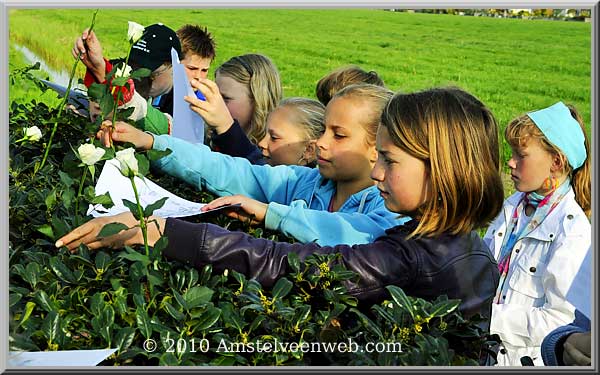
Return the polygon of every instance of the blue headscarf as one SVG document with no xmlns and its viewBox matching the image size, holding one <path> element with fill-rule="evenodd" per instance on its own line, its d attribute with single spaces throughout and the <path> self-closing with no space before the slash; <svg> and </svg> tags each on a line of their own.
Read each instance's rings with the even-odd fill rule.
<svg viewBox="0 0 600 375">
<path fill-rule="evenodd" d="M 566 156 L 569 163 L 574 170 L 581 167 L 585 161 L 587 156 L 585 145 L 585 137 L 580 125 L 572 115 L 568 107 L 563 102 L 559 102 L 549 107 L 538 111 L 529 112 L 528 115 L 551 143 L 560 149 Z"/>
</svg>

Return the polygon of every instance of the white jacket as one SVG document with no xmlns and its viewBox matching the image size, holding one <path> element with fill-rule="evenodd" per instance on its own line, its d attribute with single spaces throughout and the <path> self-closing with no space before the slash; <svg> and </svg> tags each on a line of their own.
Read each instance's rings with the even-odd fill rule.
<svg viewBox="0 0 600 375">
<path fill-rule="evenodd" d="M 502 290 L 503 304 L 492 304 L 490 332 L 498 334 L 503 341 L 498 357 L 498 366 L 521 366 L 520 357 L 527 356 L 532 358 L 535 365 L 543 365 L 540 347 L 545 336 L 557 327 L 571 323 L 574 318 L 574 306 L 568 302 L 565 297 L 591 244 L 591 225 L 585 214 L 574 198 L 572 187 L 562 200 L 540 225 L 525 237 L 515 243 L 507 277 Z M 493 252 L 497 260 L 508 223 L 523 193 L 517 192 L 504 202 L 503 210 L 488 228 L 484 241 Z"/>
</svg>

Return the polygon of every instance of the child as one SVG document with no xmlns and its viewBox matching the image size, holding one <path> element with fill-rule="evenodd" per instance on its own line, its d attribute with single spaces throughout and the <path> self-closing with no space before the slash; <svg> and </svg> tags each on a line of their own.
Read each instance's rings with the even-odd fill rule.
<svg viewBox="0 0 600 375">
<path fill-rule="evenodd" d="M 180 61 L 184 67 L 188 78 L 191 81 L 201 78 L 207 78 L 210 66 L 216 55 L 214 39 L 206 27 L 203 28 L 197 25 L 186 24 L 179 28 L 176 33 L 180 41 L 183 57 Z"/>
<path fill-rule="evenodd" d="M 267 133 L 258 145 L 262 152 L 262 155 L 270 165 L 302 165 L 312 167 L 316 167 L 316 141 L 322 135 L 324 128 L 325 107 L 319 101 L 297 97 L 284 99 L 267 117 Z"/>
<path fill-rule="evenodd" d="M 385 87 L 383 80 L 378 75 L 375 71 L 370 71 L 368 72 L 355 65 L 351 65 L 336 69 L 320 79 L 316 87 L 316 95 L 319 101 L 325 105 L 327 105 L 335 93 L 341 89 L 351 84 L 362 83 L 366 83 L 373 84 L 378 86 Z"/>
<path fill-rule="evenodd" d="M 202 116 L 206 123 L 212 129 L 211 144 L 214 150 L 228 155 L 248 158 L 251 162 L 263 164 L 260 151 L 255 146 L 266 134 L 266 117 L 277 105 L 282 98 L 282 88 L 278 70 L 268 57 L 257 54 L 247 54 L 234 57 L 224 63 L 215 72 L 215 82 L 206 79 L 192 82 L 192 86 L 202 92 L 206 100 L 202 100 L 192 97 L 184 97 L 190 104 L 190 108 Z"/>
<path fill-rule="evenodd" d="M 201 189 L 206 189 L 219 196 L 228 196 L 216 200 L 204 208 L 208 209 L 231 203 L 242 203 L 242 214 L 264 223 L 267 228 L 279 231 L 302 242 L 315 242 L 324 245 L 368 243 L 383 235 L 386 229 L 398 224 L 397 216 L 386 209 L 383 200 L 370 177 L 370 172 L 377 158 L 375 147 L 375 136 L 382 112 L 392 93 L 387 89 L 371 85 L 364 84 L 350 86 L 339 92 L 326 108 L 326 130 L 317 142 L 319 169 L 297 166 L 257 166 L 242 158 L 235 158 L 211 151 L 204 145 L 192 144 L 170 136 L 154 136 L 120 123 L 112 140 L 131 142 L 139 148 L 172 149 L 171 154 L 155 162 L 154 166 Z"/>
<path fill-rule="evenodd" d="M 293 251 L 302 259 L 311 254 L 342 254 L 338 261 L 358 274 L 358 279 L 345 282 L 349 292 L 365 304 L 379 303 L 390 296 L 384 286 L 397 285 L 410 295 L 431 300 L 442 294 L 462 300 L 459 309 L 466 317 L 478 313 L 489 318 L 491 301 L 498 281 L 498 270 L 492 255 L 475 230 L 486 225 L 500 210 L 503 194 L 499 170 L 499 148 L 489 134 L 498 129 L 490 111 L 474 97 L 454 88 L 441 88 L 410 94 L 396 94 L 384 111 L 377 134 L 378 159 L 372 173 L 387 208 L 397 213 L 410 215 L 414 220 L 391 229 L 373 243 L 351 246 L 320 247 L 317 243 L 300 244 L 277 243 L 238 232 L 230 232 L 212 224 L 193 224 L 177 219 L 158 219 L 160 231 L 153 225 L 149 226 L 149 243 L 154 244 L 162 231 L 168 240 L 165 256 L 199 267 L 211 263 L 215 272 L 232 269 L 256 279 L 268 288 L 290 271 L 286 256 Z M 93 248 L 143 243 L 142 235 L 132 214 L 126 213 L 117 216 L 94 219 L 60 239 L 56 244 L 74 251 L 81 242 Z M 96 238 L 100 230 L 107 222 L 122 222 L 133 228 L 109 238 Z"/>
<path fill-rule="evenodd" d="M 129 64 L 135 68 L 147 68 L 153 71 L 150 77 L 143 78 L 135 83 L 135 88 L 132 80 L 126 89 L 122 89 L 122 108 L 136 108 L 129 119 L 136 122 L 137 126 L 145 130 L 160 134 L 170 133 L 173 111 L 172 71 L 171 62 L 171 48 L 175 49 L 182 58 L 181 62 L 184 66 L 188 79 L 193 80 L 206 77 L 210 64 L 215 56 L 215 43 L 211 35 L 206 29 L 196 25 L 184 25 L 176 33 L 163 24 L 154 24 L 145 28 L 144 34 L 140 40 L 134 44 L 129 59 Z M 82 52 L 81 59 L 87 68 L 84 84 L 88 87 L 95 83 L 106 83 L 105 76 L 113 68 L 112 64 L 118 60 L 109 61 L 103 58 L 101 44 L 93 32 L 88 34 L 87 29 L 76 41 L 72 53 L 75 58 Z M 90 113 L 92 122 L 100 114 L 99 105 L 90 101 Z M 110 141 L 108 137 L 104 137 L 103 142 L 106 146 L 110 147 Z"/>
<path fill-rule="evenodd" d="M 517 193 L 508 198 L 504 204 L 503 211 L 488 229 L 485 240 L 495 255 L 501 276 L 492 311 L 491 332 L 499 334 L 503 342 L 498 357 L 498 365 L 520 366 L 522 357 L 529 356 L 536 365 L 543 365 L 540 348 L 543 338 L 555 328 L 573 321 L 574 307 L 565 297 L 591 243 L 591 227 L 586 214 L 590 214 L 590 165 L 586 150 L 589 149 L 582 121 L 576 111 L 560 102 L 553 106 L 518 117 L 509 124 L 505 132 L 505 136 L 512 149 L 512 156 L 508 163 Z"/>
</svg>

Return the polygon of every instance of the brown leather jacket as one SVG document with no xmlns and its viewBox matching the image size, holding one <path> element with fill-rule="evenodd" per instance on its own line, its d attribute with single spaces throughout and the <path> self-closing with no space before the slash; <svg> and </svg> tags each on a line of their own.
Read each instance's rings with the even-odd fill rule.
<svg viewBox="0 0 600 375">
<path fill-rule="evenodd" d="M 393 285 L 401 287 L 406 294 L 431 300 L 444 293 L 451 299 L 461 299 L 460 310 L 465 317 L 478 313 L 489 318 L 491 311 L 491 302 L 499 280 L 497 265 L 492 254 L 475 231 L 463 236 L 443 235 L 435 238 L 405 239 L 417 223 L 413 221 L 387 230 L 386 235 L 369 244 L 349 246 L 322 247 L 314 243 L 292 244 L 259 239 L 241 232 L 232 232 L 211 224 L 195 224 L 176 219 L 167 219 L 165 231 L 169 243 L 164 255 L 199 268 L 211 263 L 215 271 L 234 270 L 256 279 L 264 286 L 269 287 L 290 271 L 287 260 L 287 253 L 296 252 L 301 260 L 313 253 L 329 254 L 338 252 L 342 254 L 340 262 L 359 275 L 358 280 L 346 282 L 347 290 L 362 303 L 369 304 L 379 303 L 390 297 L 384 286 Z"/>
</svg>

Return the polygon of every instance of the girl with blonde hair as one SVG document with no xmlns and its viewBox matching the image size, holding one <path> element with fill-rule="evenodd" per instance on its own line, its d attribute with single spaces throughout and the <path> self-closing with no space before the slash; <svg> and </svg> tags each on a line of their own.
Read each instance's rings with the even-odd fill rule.
<svg viewBox="0 0 600 375">
<path fill-rule="evenodd" d="M 315 167 L 317 159 L 316 150 L 316 142 L 325 129 L 325 107 L 319 102 L 312 99 L 295 97 L 285 99 L 270 113 L 267 119 L 267 135 L 257 144 L 267 163 L 273 166 L 278 165 L 300 165 Z"/>
<path fill-rule="evenodd" d="M 522 357 L 529 357 L 535 365 L 543 365 L 540 348 L 543 338 L 554 329 L 573 321 L 576 309 L 565 296 L 571 287 L 591 288 L 591 279 L 576 276 L 591 244 L 591 226 L 589 221 L 591 196 L 589 144 L 581 118 L 575 108 L 559 102 L 547 108 L 527 113 L 511 121 L 505 130 L 505 136 L 512 150 L 512 156 L 508 163 L 516 192 L 504 202 L 503 210 L 489 228 L 484 239 L 496 257 L 500 274 L 500 281 L 494 300 L 490 330 L 502 339 L 498 360 L 499 365 L 520 366 Z"/>
<path fill-rule="evenodd" d="M 202 93 L 205 100 L 186 95 L 185 100 L 190 104 L 190 108 L 201 116 L 212 131 L 211 141 L 213 149 L 228 155 L 246 157 L 251 154 L 250 160 L 261 159 L 260 152 L 254 152 L 254 146 L 266 135 L 266 120 L 269 113 L 275 108 L 282 98 L 282 88 L 279 73 L 276 67 L 268 57 L 258 54 L 247 54 L 233 57 L 217 68 L 215 72 L 215 81 L 200 79 L 192 82 L 192 87 Z M 250 143 L 244 142 L 244 136 L 249 139 Z"/>
</svg>

